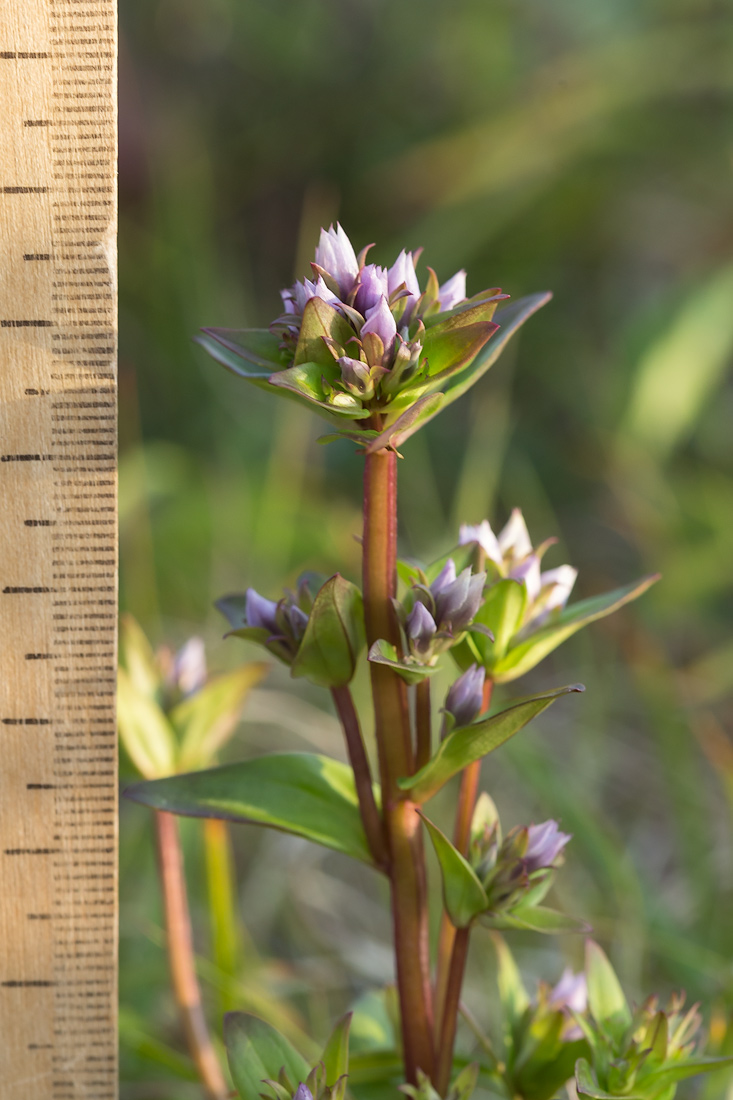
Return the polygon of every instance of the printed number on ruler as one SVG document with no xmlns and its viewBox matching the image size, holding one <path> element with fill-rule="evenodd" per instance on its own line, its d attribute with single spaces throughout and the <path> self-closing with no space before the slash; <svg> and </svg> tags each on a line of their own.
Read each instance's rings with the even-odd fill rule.
<svg viewBox="0 0 733 1100">
<path fill-rule="evenodd" d="M 114 1100 L 117 1094 L 116 1021 L 116 831 L 117 796 L 115 718 L 116 612 L 116 0 L 4 0 L 0 14 L 0 446 L 0 1028 L 0 1099 L 22 1100 Z"/>
</svg>

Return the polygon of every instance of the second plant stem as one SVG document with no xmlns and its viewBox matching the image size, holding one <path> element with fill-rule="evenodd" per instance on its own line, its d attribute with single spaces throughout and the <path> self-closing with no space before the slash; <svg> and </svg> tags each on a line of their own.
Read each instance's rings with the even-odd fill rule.
<svg viewBox="0 0 733 1100">
<path fill-rule="evenodd" d="M 390 669 L 378 663 L 370 663 L 382 796 L 382 805 L 389 852 L 389 871 L 397 978 L 406 1076 L 408 1083 L 416 1084 L 418 1068 L 432 1078 L 434 1073 L 434 1047 L 431 987 L 429 965 L 427 887 L 421 825 L 413 803 L 398 789 L 397 780 L 414 772 L 414 758 L 405 683 Z M 400 650 L 400 633 L 392 602 L 396 594 L 397 479 L 395 453 L 383 450 L 366 456 L 364 478 L 363 590 L 368 646 L 383 638 Z"/>
</svg>

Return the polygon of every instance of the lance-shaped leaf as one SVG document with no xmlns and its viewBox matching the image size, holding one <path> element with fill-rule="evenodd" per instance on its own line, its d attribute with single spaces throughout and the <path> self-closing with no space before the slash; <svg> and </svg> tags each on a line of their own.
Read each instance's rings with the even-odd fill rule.
<svg viewBox="0 0 733 1100">
<path fill-rule="evenodd" d="M 526 698 L 497 714 L 464 727 L 453 730 L 442 742 L 433 758 L 413 776 L 399 779 L 398 784 L 401 789 L 409 792 L 413 801 L 423 803 L 429 799 L 454 775 L 500 746 L 525 726 L 529 721 L 548 707 L 562 695 L 585 690 L 581 684 L 567 686 Z"/>
<path fill-rule="evenodd" d="M 176 770 L 176 758 L 177 748 L 173 729 L 156 701 L 144 694 L 134 686 L 128 673 L 122 668 L 118 669 L 117 693 L 118 721 L 121 741 L 139 773 L 148 779 L 169 775 Z"/>
<path fill-rule="evenodd" d="M 280 340 L 267 329 L 227 329 L 206 327 L 201 330 L 207 342 L 199 336 L 193 338 L 208 350 L 208 341 L 212 340 L 235 355 L 239 359 L 246 361 L 261 369 L 270 373 L 282 369 L 286 364 L 280 345 Z"/>
<path fill-rule="evenodd" d="M 213 678 L 199 691 L 182 701 L 170 712 L 169 719 L 178 735 L 179 745 L 177 764 L 178 770 L 185 771 L 203 767 L 211 763 L 216 753 L 228 739 L 238 723 L 244 702 L 252 687 L 265 676 L 268 665 L 261 663 L 252 663 L 243 666 L 230 673 Z"/>
<path fill-rule="evenodd" d="M 658 573 L 613 591 L 578 602 L 563 609 L 551 624 L 528 635 L 525 639 L 509 649 L 505 656 L 495 663 L 492 674 L 496 682 L 506 682 L 517 678 L 534 668 L 541 660 L 568 638 L 585 626 L 612 613 L 640 596 L 660 578 Z"/>
<path fill-rule="evenodd" d="M 588 994 L 588 1002 L 592 1015 L 599 1024 L 617 1020 L 625 1028 L 631 1023 L 632 1017 L 627 1001 L 616 975 L 606 955 L 596 943 L 590 940 L 586 943 L 586 960 L 585 969 Z"/>
<path fill-rule="evenodd" d="M 119 649 L 120 663 L 129 677 L 131 686 L 138 692 L 152 699 L 156 698 L 161 685 L 161 671 L 157 665 L 154 652 L 146 636 L 132 615 L 124 614 L 120 617 Z"/>
<path fill-rule="evenodd" d="M 292 667 L 293 677 L 306 677 L 319 685 L 331 688 L 345 686 L 353 678 L 358 657 L 365 641 L 362 595 L 358 588 L 338 574 L 325 583 L 316 595 L 305 632 Z"/>
<path fill-rule="evenodd" d="M 422 665 L 410 658 L 400 658 L 394 645 L 381 638 L 371 646 L 368 655 L 368 660 L 372 663 L 383 664 L 392 669 L 409 685 L 414 685 L 419 683 L 424 679 L 438 671 L 438 666 L 430 666 Z"/>
<path fill-rule="evenodd" d="M 267 361 L 255 363 L 249 358 L 244 356 L 219 340 L 208 330 L 204 330 L 202 334 L 196 335 L 193 339 L 215 360 L 233 373 L 265 389 L 269 389 L 269 380 L 273 373 L 281 368 Z"/>
<path fill-rule="evenodd" d="M 428 359 L 428 376 L 446 378 L 466 367 L 478 354 L 499 326 L 492 321 L 461 326 L 451 326 L 449 322 L 427 330 L 422 339 L 423 347 L 421 356 Z"/>
<path fill-rule="evenodd" d="M 232 1012 L 224 1016 L 224 1039 L 232 1078 L 242 1100 L 258 1100 L 263 1091 L 263 1080 L 277 1080 L 283 1068 L 294 1087 L 307 1079 L 310 1068 L 307 1063 L 285 1036 L 263 1020 L 246 1013 Z"/>
<path fill-rule="evenodd" d="M 472 637 L 470 642 L 465 641 L 451 651 L 454 658 L 461 668 L 467 668 L 476 661 L 492 674 L 499 660 L 505 655 L 511 639 L 519 629 L 527 602 L 527 590 L 525 585 L 513 579 L 502 579 L 491 586 L 487 591 L 482 605 L 474 618 L 474 622 L 484 626 L 494 634 L 494 640 L 477 632 Z"/>
<path fill-rule="evenodd" d="M 520 930 L 528 930 L 548 934 L 585 933 L 589 931 L 589 923 L 543 906 L 519 906 L 507 912 L 482 918 L 482 923 L 491 928 L 499 930 L 515 929 Z"/>
<path fill-rule="evenodd" d="M 520 972 L 510 951 L 502 937 L 495 933 L 492 937 L 497 957 L 497 977 L 505 1034 L 505 1042 L 509 1048 L 514 1044 L 515 1032 L 527 1009 L 530 1004 L 530 1000 L 521 978 Z"/>
<path fill-rule="evenodd" d="M 658 1095 L 657 1089 L 685 1079 L 733 1066 L 733 1056 L 717 1058 L 693 1058 L 677 1061 L 644 1076 L 643 1081 L 644 1086 L 654 1090 L 654 1096 Z"/>
<path fill-rule="evenodd" d="M 447 838 L 444 833 L 421 813 L 420 815 L 427 828 L 439 862 L 442 880 L 445 907 L 452 922 L 456 928 L 467 928 L 476 917 L 488 908 L 488 900 L 485 890 L 472 867 Z"/>
<path fill-rule="evenodd" d="M 340 1079 L 344 1077 L 342 1093 L 346 1083 L 345 1078 L 349 1071 L 349 1033 L 353 1012 L 348 1012 L 338 1020 L 327 1041 L 319 1061 L 323 1063 L 325 1074 L 325 1082 L 328 1087 L 333 1087 Z"/>
<path fill-rule="evenodd" d="M 310 361 L 298 364 L 271 375 L 269 381 L 272 386 L 290 391 L 308 402 L 338 417 L 347 418 L 361 418 L 369 415 L 356 398 L 344 392 L 337 392 L 329 396 L 323 382 L 329 385 L 340 377 L 340 371 L 332 358 L 329 366 L 324 366 Z"/>
<path fill-rule="evenodd" d="M 613 1094 L 601 1089 L 596 1081 L 591 1068 L 586 1059 L 581 1058 L 576 1062 L 575 1071 L 575 1082 L 578 1095 L 591 1098 L 591 1100 L 619 1100 L 620 1093 Z M 623 1092 L 623 1100 L 644 1100 L 643 1090 L 637 1089 L 629 1093 Z"/>
<path fill-rule="evenodd" d="M 346 350 L 347 343 L 356 335 L 352 327 L 340 312 L 319 297 L 313 297 L 306 304 L 303 313 L 297 346 L 293 362 L 295 366 L 310 363 L 329 368 L 334 366 L 336 362 L 335 356 L 325 341 L 332 340 Z"/>
<path fill-rule="evenodd" d="M 323 756 L 304 753 L 273 754 L 202 771 L 134 785 L 125 791 L 127 797 L 157 809 L 188 816 L 212 818 L 263 825 L 299 836 L 367 863 L 372 862 L 361 822 L 352 771 L 347 765 Z"/>
<path fill-rule="evenodd" d="M 427 410 L 437 410 L 443 399 L 443 394 L 437 393 L 423 396 L 417 399 L 415 403 L 390 424 L 369 443 L 366 449 L 367 454 L 372 454 L 390 445 L 395 447 L 410 434 L 409 427 Z"/>
<path fill-rule="evenodd" d="M 440 409 L 424 412 L 403 436 L 403 442 L 432 419 L 440 411 L 463 395 L 496 361 L 508 342 L 525 321 L 550 300 L 552 296 L 550 292 L 544 292 L 523 298 L 498 311 L 495 315 L 499 328 L 484 346 L 470 365 L 455 377 L 453 382 L 446 385 L 443 399 Z"/>
</svg>

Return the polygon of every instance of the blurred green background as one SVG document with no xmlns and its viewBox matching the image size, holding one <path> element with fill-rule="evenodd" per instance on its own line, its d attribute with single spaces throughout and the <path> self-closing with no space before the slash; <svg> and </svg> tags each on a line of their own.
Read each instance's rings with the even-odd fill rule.
<svg viewBox="0 0 733 1100">
<path fill-rule="evenodd" d="M 733 384 L 733 4 L 724 0 L 240 0 L 127 0 L 121 7 L 120 289 L 121 535 L 122 600 L 156 643 L 203 634 L 215 670 L 256 656 L 239 641 L 224 642 L 213 598 L 252 584 L 271 597 L 305 567 L 358 574 L 360 461 L 349 444 L 319 446 L 320 421 L 228 375 L 190 342 L 199 326 L 264 327 L 279 311 L 278 289 L 305 273 L 321 225 L 339 218 L 357 248 L 376 240 L 372 259 L 389 263 L 401 246 L 422 246 L 442 281 L 465 265 L 471 293 L 496 284 L 515 296 L 549 287 L 556 295 L 476 389 L 407 444 L 400 472 L 402 550 L 428 560 L 454 543 L 459 521 L 501 523 L 520 504 L 536 541 L 558 534 L 548 565 L 569 561 L 581 569 L 576 593 L 583 597 L 660 569 L 664 579 L 638 604 L 578 635 L 516 687 L 519 693 L 582 679 L 588 691 L 560 703 L 484 766 L 506 825 L 554 816 L 575 836 L 558 888 L 560 904 L 590 920 L 633 995 L 682 987 L 705 1002 L 715 1035 L 733 1004 L 733 632 Z M 391 976 L 382 884 L 339 859 L 285 836 L 235 829 L 240 910 L 248 936 L 233 976 L 206 961 L 209 934 L 199 825 L 189 821 L 184 832 L 203 974 L 213 1016 L 227 1000 L 276 1012 L 279 997 L 289 999 L 292 1023 L 321 1037 L 349 1000 Z M 122 817 L 122 1084 L 124 1100 L 197 1097 L 169 993 L 149 821 L 144 809 L 125 804 Z M 274 670 L 249 703 L 231 757 L 283 747 L 343 752 L 327 698 Z M 514 943 L 528 974 L 556 980 L 565 960 L 579 965 L 582 945 L 572 939 Z M 491 1019 L 494 990 L 492 952 L 478 934 L 468 998 L 481 1020 Z M 721 1075 L 704 1085 L 709 1098 L 727 1095 Z"/>
</svg>

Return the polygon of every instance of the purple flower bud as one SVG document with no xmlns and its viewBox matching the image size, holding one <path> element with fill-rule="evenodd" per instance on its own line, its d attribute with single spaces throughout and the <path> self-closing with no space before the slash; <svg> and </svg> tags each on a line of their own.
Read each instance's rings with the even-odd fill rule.
<svg viewBox="0 0 733 1100">
<path fill-rule="evenodd" d="M 338 222 L 335 231 L 332 225 L 328 231 L 321 230 L 320 239 L 315 255 L 316 263 L 333 277 L 338 284 L 344 300 L 352 289 L 359 271 L 357 259 L 352 244 Z"/>
<path fill-rule="evenodd" d="M 456 581 L 456 568 L 453 559 L 449 558 L 441 571 L 430 587 L 433 596 L 436 597 Z"/>
<path fill-rule="evenodd" d="M 412 650 L 419 655 L 425 656 L 429 651 L 434 637 L 437 631 L 437 626 L 433 617 L 425 605 L 418 600 L 414 605 L 406 620 L 406 632 Z"/>
<path fill-rule="evenodd" d="M 338 363 L 341 371 L 341 378 L 344 385 L 351 393 L 363 399 L 367 400 L 374 396 L 375 387 L 369 366 L 365 363 L 347 356 L 339 357 Z"/>
<path fill-rule="evenodd" d="M 408 318 L 421 293 L 415 270 L 414 258 L 412 253 L 406 253 L 403 248 L 397 259 L 388 272 L 388 292 L 390 296 L 404 283 L 408 292 L 407 303 L 404 317 Z"/>
<path fill-rule="evenodd" d="M 461 270 L 439 287 L 439 301 L 441 310 L 450 310 L 466 299 L 466 270 Z"/>
<path fill-rule="evenodd" d="M 547 1002 L 555 1009 L 561 1010 L 568 1009 L 578 1013 L 585 1012 L 587 1005 L 587 985 L 585 976 L 583 972 L 575 974 L 570 968 L 566 968 L 557 984 L 551 990 Z"/>
<path fill-rule="evenodd" d="M 354 304 L 355 308 L 364 316 L 379 303 L 381 297 L 388 297 L 388 281 L 386 269 L 374 264 L 368 264 L 361 271 L 359 286 L 356 293 Z"/>
<path fill-rule="evenodd" d="M 293 637 L 296 642 L 300 642 L 305 632 L 309 620 L 309 616 L 295 604 L 290 604 L 285 608 L 285 613 L 289 623 L 291 632 Z"/>
<path fill-rule="evenodd" d="M 531 825 L 528 829 L 528 843 L 524 858 L 528 873 L 552 867 L 560 853 L 571 838 L 571 835 L 562 833 L 554 820 L 550 819 L 539 825 Z"/>
<path fill-rule="evenodd" d="M 440 626 L 444 626 L 455 632 L 465 629 L 474 617 L 481 603 L 483 589 L 486 579 L 486 574 L 482 573 L 472 576 L 470 566 L 451 582 L 447 579 L 450 575 L 445 567 L 431 588 L 436 604 L 436 618 Z M 455 576 L 455 567 L 453 561 L 449 559 L 452 570 Z"/>
<path fill-rule="evenodd" d="M 391 358 L 394 347 L 397 330 L 396 322 L 389 308 L 387 299 L 382 295 L 376 305 L 367 311 L 367 319 L 361 330 L 362 337 L 372 331 L 381 338 L 385 351 L 385 362 Z"/>
<path fill-rule="evenodd" d="M 453 716 L 458 727 L 468 726 L 480 714 L 483 706 L 483 692 L 485 676 L 485 669 L 474 664 L 455 681 L 447 693 L 444 709 Z"/>
<path fill-rule="evenodd" d="M 339 306 L 340 301 L 329 289 L 320 275 L 315 282 L 306 278 L 302 281 L 297 281 L 291 288 L 280 292 L 285 306 L 286 314 L 302 314 L 306 304 L 312 297 L 319 297 L 330 305 Z"/>
<path fill-rule="evenodd" d="M 499 543 L 490 525 L 488 520 L 483 520 L 481 524 L 473 526 L 469 525 L 461 525 L 459 532 L 459 545 L 466 545 L 470 543 L 477 543 L 489 559 L 501 568 L 503 561 L 503 557 Z"/>
<path fill-rule="evenodd" d="M 313 1095 L 307 1085 L 301 1082 L 293 1096 L 293 1100 L 313 1100 Z"/>
<path fill-rule="evenodd" d="M 246 590 L 245 614 L 247 626 L 265 629 L 271 633 L 281 633 L 276 620 L 277 603 L 259 595 L 252 587 Z"/>
<path fill-rule="evenodd" d="M 204 643 L 200 637 L 194 636 L 188 640 L 175 656 L 173 667 L 173 681 L 185 697 L 194 693 L 204 686 L 207 675 L 207 670 Z"/>
</svg>

